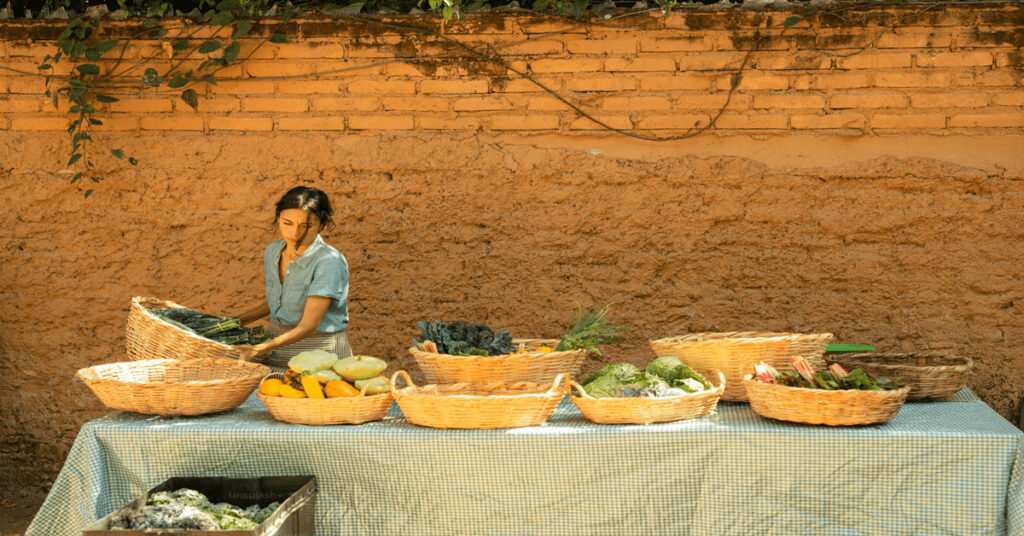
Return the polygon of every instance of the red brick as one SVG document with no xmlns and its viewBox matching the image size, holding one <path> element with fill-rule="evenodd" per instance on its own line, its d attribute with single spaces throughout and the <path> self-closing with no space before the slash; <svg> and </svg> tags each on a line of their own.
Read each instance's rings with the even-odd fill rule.
<svg viewBox="0 0 1024 536">
<path fill-rule="evenodd" d="M 1005 70 L 999 71 L 968 71 L 958 72 L 952 79 L 952 85 L 960 87 L 1020 87 L 1022 84 L 1019 74 Z"/>
<path fill-rule="evenodd" d="M 531 111 L 560 111 L 569 110 L 572 108 L 563 101 L 553 97 L 533 97 L 528 100 L 527 109 Z"/>
<path fill-rule="evenodd" d="M 471 117 L 459 117 L 443 116 L 439 117 L 427 116 L 418 116 L 416 119 L 419 128 L 426 130 L 476 130 L 480 128 L 481 124 L 479 119 Z"/>
<path fill-rule="evenodd" d="M 946 118 L 944 114 L 923 114 L 909 115 L 887 114 L 871 115 L 871 128 L 878 128 L 907 129 L 916 129 L 925 128 L 929 129 L 944 128 L 946 124 Z"/>
<path fill-rule="evenodd" d="M 8 92 L 8 83 L 6 79 L 2 78 L 0 78 L 0 94 L 4 94 Z"/>
<path fill-rule="evenodd" d="M 706 76 L 683 74 L 673 76 L 667 76 L 645 77 L 640 79 L 640 89 L 643 91 L 660 91 L 683 90 L 706 90 L 712 85 L 712 79 Z"/>
<path fill-rule="evenodd" d="M 428 97 L 418 95 L 406 97 L 386 97 L 381 100 L 384 110 L 391 111 L 448 111 L 453 100 L 448 98 L 432 97 Z"/>
<path fill-rule="evenodd" d="M 795 95 L 789 94 L 785 95 L 754 95 L 752 107 L 759 109 L 788 109 L 811 108 L 824 108 L 825 104 L 825 100 L 823 96 L 817 95 Z"/>
<path fill-rule="evenodd" d="M 603 60 L 591 58 L 573 58 L 569 59 L 541 59 L 530 61 L 530 69 L 536 73 L 542 73 L 563 72 L 567 73 L 580 72 L 593 72 L 602 70 Z"/>
<path fill-rule="evenodd" d="M 10 127 L 10 121 L 8 118 L 0 116 L 0 130 L 8 130 Z"/>
<path fill-rule="evenodd" d="M 423 77 L 424 76 L 455 76 L 458 72 L 441 69 L 433 71 L 424 64 L 413 62 L 408 63 L 402 62 L 389 63 L 384 66 L 385 71 L 388 76 Z"/>
<path fill-rule="evenodd" d="M 229 98 L 198 98 L 198 110 L 195 110 L 181 99 L 175 98 L 173 101 L 175 111 L 180 113 L 183 112 L 189 113 L 200 112 L 204 113 L 211 112 L 233 112 L 241 109 L 241 105 L 239 99 Z"/>
<path fill-rule="evenodd" d="M 140 120 L 140 127 L 144 130 L 184 130 L 201 131 L 204 127 L 203 117 L 199 116 L 190 116 L 186 117 L 178 116 L 152 116 L 150 117 L 142 117 Z"/>
<path fill-rule="evenodd" d="M 870 83 L 868 74 L 861 72 L 848 72 L 850 73 L 820 74 L 812 75 L 791 80 L 791 87 L 794 89 L 846 89 L 870 87 Z"/>
<path fill-rule="evenodd" d="M 640 130 L 688 130 L 707 126 L 710 121 L 710 116 L 706 114 L 678 114 L 676 115 L 656 115 L 644 117 L 637 122 L 636 128 Z"/>
<path fill-rule="evenodd" d="M 577 77 L 570 77 L 566 82 L 566 89 L 570 91 L 585 92 L 609 92 L 632 91 L 637 89 L 638 84 L 636 79 L 619 76 L 612 77 L 608 76 L 596 77 Z"/>
<path fill-rule="evenodd" d="M 532 81 L 524 78 L 516 78 L 504 82 L 498 81 L 493 81 L 494 91 L 504 93 L 533 93 L 544 92 L 544 90 Z M 562 78 L 553 78 L 533 77 L 533 79 L 551 89 L 556 91 L 560 89 L 562 84 Z"/>
<path fill-rule="evenodd" d="M 509 46 L 498 46 L 494 48 L 503 56 L 508 56 L 551 55 L 561 55 L 564 51 L 564 47 L 562 42 L 557 40 L 543 40 L 539 41 L 528 41 L 519 43 Z"/>
<path fill-rule="evenodd" d="M 739 68 L 742 64 L 745 54 L 741 52 L 717 52 L 713 53 L 709 53 L 686 55 L 682 55 L 677 58 L 677 63 L 679 71 L 735 70 Z"/>
<path fill-rule="evenodd" d="M 568 52 L 574 54 L 620 55 L 632 55 L 637 53 L 637 43 L 635 39 L 600 39 L 598 40 L 586 39 L 584 40 L 566 40 L 565 45 Z"/>
<path fill-rule="evenodd" d="M 367 97 L 322 97 L 311 99 L 311 111 L 372 111 L 380 109 L 379 99 Z"/>
<path fill-rule="evenodd" d="M 556 32 L 560 34 L 587 33 L 586 26 L 573 22 L 566 22 L 544 18 L 528 19 L 525 18 L 518 21 L 521 31 L 527 34 L 539 34 L 552 33 Z"/>
<path fill-rule="evenodd" d="M 904 68 L 911 66 L 913 54 L 901 52 L 897 53 L 875 53 L 865 52 L 845 57 L 836 58 L 836 67 L 839 69 L 871 69 Z"/>
<path fill-rule="evenodd" d="M 487 96 L 485 97 L 468 97 L 455 99 L 451 106 L 454 111 L 484 111 L 505 110 L 512 109 L 513 105 L 507 98 L 500 96 Z"/>
<path fill-rule="evenodd" d="M 634 110 L 638 111 L 659 110 L 667 110 L 672 108 L 672 101 L 669 97 L 647 96 L 634 96 L 630 97 L 609 97 L 604 99 L 602 103 L 602 108 L 608 110 Z"/>
<path fill-rule="evenodd" d="M 39 98 L 0 98 L 0 113 L 29 112 L 36 112 L 40 111 L 43 104 L 47 100 Z M 61 102 L 66 102 L 66 99 L 61 99 Z M 48 106 L 52 109 L 52 105 Z"/>
<path fill-rule="evenodd" d="M 377 93 L 388 94 L 411 95 L 416 93 L 416 83 L 413 81 L 404 81 L 371 79 L 352 80 L 347 87 L 348 93 L 361 94 L 370 94 Z"/>
<path fill-rule="evenodd" d="M 995 67 L 999 69 L 1016 68 L 1021 64 L 1020 52 L 1016 51 L 1011 52 L 997 52 L 994 56 Z"/>
<path fill-rule="evenodd" d="M 1014 106 L 1024 106 L 1024 91 L 1019 90 L 1002 93 L 999 93 L 993 96 L 993 105 Z"/>
<path fill-rule="evenodd" d="M 248 60 L 244 65 L 244 69 L 247 75 L 254 78 L 267 77 L 310 77 L 314 76 L 322 65 L 306 62 L 299 62 L 275 60 L 259 61 Z"/>
<path fill-rule="evenodd" d="M 639 44 L 640 52 L 694 52 L 711 50 L 711 46 L 703 36 L 693 36 L 691 37 L 678 37 L 660 38 L 640 39 Z"/>
<path fill-rule="evenodd" d="M 309 107 L 307 100 L 302 98 L 281 98 L 247 98 L 242 100 L 242 107 L 243 111 L 252 112 L 268 112 L 297 113 L 306 112 Z"/>
<path fill-rule="evenodd" d="M 271 94 L 275 92 L 275 85 L 274 81 L 267 80 L 259 81 L 246 81 L 238 80 L 236 81 L 220 81 L 215 85 L 210 85 L 210 91 L 219 94 L 243 95 L 252 94 Z"/>
<path fill-rule="evenodd" d="M 28 94 L 36 96 L 40 96 L 44 94 L 47 88 L 43 77 L 13 77 L 8 80 L 8 92 L 12 94 Z M 50 89 L 60 87 L 59 83 L 51 82 Z"/>
<path fill-rule="evenodd" d="M 425 80 L 420 83 L 420 92 L 430 94 L 462 94 L 487 93 L 488 89 L 488 84 L 486 80 Z"/>
<path fill-rule="evenodd" d="M 830 96 L 829 101 L 831 108 L 836 109 L 863 108 L 863 109 L 886 108 L 906 108 L 908 100 L 906 95 L 901 93 L 883 92 L 850 92 L 848 93 L 838 93 Z"/>
<path fill-rule="evenodd" d="M 103 131 L 135 131 L 140 129 L 140 117 L 130 116 L 116 117 L 107 116 L 100 118 L 102 125 L 94 125 L 92 128 Z"/>
<path fill-rule="evenodd" d="M 130 99 L 122 98 L 117 102 L 111 103 L 107 105 L 109 111 L 114 112 L 155 113 L 153 112 L 171 112 L 173 108 L 171 98 L 155 99 L 148 99 L 144 98 L 138 99 Z"/>
<path fill-rule="evenodd" d="M 755 55 L 752 63 L 754 69 L 773 70 L 816 70 L 829 69 L 831 66 L 831 58 L 819 53 L 800 52 L 796 53 L 789 53 L 765 55 Z"/>
<path fill-rule="evenodd" d="M 548 115 L 499 115 L 491 117 L 490 123 L 490 127 L 495 130 L 557 130 L 560 124 L 560 120 L 558 116 Z"/>
<path fill-rule="evenodd" d="M 867 120 L 864 115 L 855 113 L 834 113 L 836 114 L 816 115 L 794 115 L 790 117 L 791 126 L 795 129 L 843 129 L 847 128 L 856 129 L 862 129 L 866 127 Z"/>
<path fill-rule="evenodd" d="M 917 108 L 978 107 L 983 107 L 989 105 L 989 96 L 983 93 L 971 92 L 954 93 L 950 92 L 943 92 L 941 93 L 913 94 L 910 99 L 911 106 Z"/>
<path fill-rule="evenodd" d="M 697 110 L 714 110 L 723 107 L 726 103 L 727 97 L 729 100 L 729 107 L 733 109 L 744 109 L 749 107 L 751 100 L 751 96 L 734 93 L 730 99 L 727 93 L 722 92 L 710 94 L 700 93 L 681 95 L 675 97 L 674 109 Z"/>
<path fill-rule="evenodd" d="M 340 90 L 341 84 L 341 80 L 282 80 L 277 82 L 277 92 L 281 94 L 301 94 L 305 95 L 312 94 L 323 94 L 330 95 L 337 94 Z"/>
<path fill-rule="evenodd" d="M 737 88 L 741 90 L 784 90 L 789 88 L 790 83 L 790 79 L 785 76 L 760 74 L 756 71 L 744 73 Z M 718 90 L 727 90 L 731 87 L 732 81 L 732 76 L 726 76 L 720 78 L 717 83 Z"/>
<path fill-rule="evenodd" d="M 991 66 L 993 62 L 992 54 L 988 52 L 976 52 L 963 51 L 959 52 L 931 53 L 919 53 L 916 57 L 916 65 L 919 67 L 980 67 Z"/>
<path fill-rule="evenodd" d="M 627 131 L 633 130 L 634 126 L 632 120 L 627 116 L 595 115 L 594 118 L 608 126 L 617 129 Z M 586 117 L 581 117 L 571 122 L 569 126 L 570 130 L 607 130 L 607 128 Z"/>
<path fill-rule="evenodd" d="M 209 128 L 213 130 L 263 131 L 272 131 L 274 124 L 273 119 L 266 117 L 239 117 L 209 117 Z"/>
<path fill-rule="evenodd" d="M 68 127 L 70 123 L 69 119 L 61 117 L 31 117 L 18 116 L 10 118 L 10 123 L 9 130 L 16 131 L 35 131 L 58 130 L 65 131 Z"/>
<path fill-rule="evenodd" d="M 875 87 L 933 87 L 937 88 L 948 87 L 950 84 L 950 74 L 942 72 L 880 72 L 875 74 Z"/>
<path fill-rule="evenodd" d="M 677 69 L 675 59 L 668 57 L 652 57 L 628 58 L 608 58 L 605 62 L 605 71 L 612 72 L 673 72 Z"/>
<path fill-rule="evenodd" d="M 332 58 L 342 58 L 346 56 L 346 46 L 332 41 L 304 41 L 300 43 L 290 43 L 286 45 L 282 44 L 276 49 L 276 57 L 282 59 L 309 59 Z"/>
<path fill-rule="evenodd" d="M 353 116 L 349 118 L 349 128 L 353 130 L 412 130 L 414 126 L 413 116 L 374 115 L 368 116 Z"/>
<path fill-rule="evenodd" d="M 716 120 L 716 127 L 723 129 L 788 129 L 788 120 L 786 116 L 778 114 L 740 114 L 724 113 Z"/>
<path fill-rule="evenodd" d="M 283 131 L 324 131 L 345 130 L 345 122 L 343 117 L 283 117 L 276 120 L 276 130 Z"/>
<path fill-rule="evenodd" d="M 1000 113 L 968 114 L 956 114 L 951 116 L 949 122 L 949 127 L 984 127 L 1013 128 L 1024 127 L 1024 112 L 1004 112 Z"/>
<path fill-rule="evenodd" d="M 896 28 L 890 31 L 884 31 L 874 42 L 874 48 L 887 49 L 946 48 L 950 47 L 952 34 L 949 29 L 933 28 Z"/>
</svg>

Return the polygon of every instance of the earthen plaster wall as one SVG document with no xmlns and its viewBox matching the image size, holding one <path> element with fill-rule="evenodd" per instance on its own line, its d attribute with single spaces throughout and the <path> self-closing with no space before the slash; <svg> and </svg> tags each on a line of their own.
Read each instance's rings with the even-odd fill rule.
<svg viewBox="0 0 1024 536">
<path fill-rule="evenodd" d="M 155 296 L 216 313 L 236 313 L 262 299 L 261 252 L 274 235 L 271 204 L 291 185 L 312 184 L 331 194 L 339 222 L 325 237 L 347 256 L 351 271 L 350 338 L 355 351 L 388 358 L 392 368 L 416 369 L 405 351 L 420 319 L 462 319 L 510 329 L 517 337 L 558 336 L 578 303 L 612 303 L 611 316 L 632 328 L 627 342 L 587 361 L 584 374 L 610 360 L 649 360 L 648 339 L 694 331 L 766 330 L 834 333 L 839 341 L 873 344 L 884 350 L 952 352 L 971 356 L 977 364 L 968 385 L 1001 414 L 1016 422 L 1024 386 L 1024 289 L 1020 253 L 1024 248 L 1024 107 L 1020 4 L 857 9 L 783 28 L 787 12 L 734 9 L 639 15 L 595 25 L 525 14 L 484 14 L 442 27 L 434 17 L 293 21 L 287 45 L 262 42 L 272 29 L 261 25 L 243 45 L 243 62 L 220 71 L 217 85 L 200 86 L 198 112 L 177 98 L 177 91 L 143 89 L 134 70 L 108 92 L 121 100 L 100 108 L 90 154 L 103 181 L 68 184 L 82 163 L 69 168 L 68 103 L 51 104 L 35 68 L 54 48 L 60 23 L 0 23 L 0 297 L 0 470 L 5 494 L 39 493 L 55 476 L 81 424 L 107 411 L 73 375 L 78 368 L 125 359 L 124 326 L 131 296 Z M 170 60 L 158 41 L 133 40 L 114 51 L 129 61 L 144 59 L 164 70 Z M 139 28 L 138 22 L 107 22 L 102 31 L 121 39 Z M 139 165 L 103 155 L 122 147 Z"/>
</svg>

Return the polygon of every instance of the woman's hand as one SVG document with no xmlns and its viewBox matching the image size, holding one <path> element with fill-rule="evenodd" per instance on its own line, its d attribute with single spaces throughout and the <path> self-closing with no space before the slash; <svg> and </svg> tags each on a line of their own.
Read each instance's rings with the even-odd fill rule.
<svg viewBox="0 0 1024 536">
<path fill-rule="evenodd" d="M 248 361 L 257 357 L 262 357 L 270 354 L 272 350 L 260 344 L 256 345 L 236 345 L 232 347 L 237 350 L 238 350 L 240 359 Z"/>
</svg>

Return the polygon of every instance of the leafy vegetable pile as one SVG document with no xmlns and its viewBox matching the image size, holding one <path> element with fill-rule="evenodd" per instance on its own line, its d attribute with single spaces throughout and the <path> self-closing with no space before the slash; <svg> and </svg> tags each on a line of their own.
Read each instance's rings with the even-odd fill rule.
<svg viewBox="0 0 1024 536">
<path fill-rule="evenodd" d="M 872 390 L 877 391 L 897 389 L 901 387 L 898 381 L 883 377 L 873 378 L 859 367 L 848 373 L 837 363 L 832 364 L 827 371 L 814 372 L 807 361 L 801 357 L 791 359 L 791 364 L 796 372 L 780 372 L 773 367 L 762 362 L 755 366 L 755 379 L 765 383 L 772 383 L 794 387 L 832 390 L 849 389 Z"/>
<path fill-rule="evenodd" d="M 510 354 L 515 350 L 510 332 L 501 328 L 497 333 L 485 326 L 459 321 L 447 323 L 436 320 L 428 322 L 416 322 L 422 334 L 421 340 L 414 339 L 414 343 L 419 347 L 429 340 L 436 345 L 436 352 L 451 355 L 474 355 L 485 356 Z"/>
<path fill-rule="evenodd" d="M 239 344 L 257 344 L 268 339 L 260 325 L 250 328 L 242 327 L 238 318 L 219 316 L 184 308 L 152 309 L 153 314 L 178 327 L 195 333 L 208 339 L 230 345 Z"/>
<path fill-rule="evenodd" d="M 600 344 L 608 344 L 622 342 L 623 338 L 619 333 L 631 329 L 624 326 L 611 326 L 605 316 L 609 308 L 607 304 L 604 308 L 590 307 L 585 313 L 579 305 L 574 323 L 569 327 L 556 347 L 554 351 L 566 351 L 576 349 L 584 349 L 601 355 L 600 350 L 595 345 Z"/>
<path fill-rule="evenodd" d="M 650 362 L 643 371 L 628 363 L 615 363 L 607 365 L 584 380 L 583 387 L 590 396 L 597 397 L 658 397 L 675 396 L 706 391 L 714 387 L 701 375 L 675 357 L 671 356 L 661 356 Z"/>
<path fill-rule="evenodd" d="M 228 503 L 212 503 L 203 493 L 187 488 L 182 488 L 171 492 L 158 492 L 151 495 L 142 509 L 135 509 L 129 506 L 122 509 L 111 518 L 110 529 L 127 529 L 131 530 L 152 529 L 244 530 L 254 530 L 280 506 L 280 502 L 274 502 L 265 507 L 261 507 L 257 504 L 244 509 Z"/>
</svg>

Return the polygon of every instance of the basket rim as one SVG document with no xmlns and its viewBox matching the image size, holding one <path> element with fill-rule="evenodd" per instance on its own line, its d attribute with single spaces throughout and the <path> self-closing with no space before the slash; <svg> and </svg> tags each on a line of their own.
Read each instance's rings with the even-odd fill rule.
<svg viewBox="0 0 1024 536">
<path fill-rule="evenodd" d="M 672 343 L 685 342 L 689 343 L 706 342 L 717 342 L 715 341 L 740 343 L 749 342 L 773 341 L 790 339 L 794 340 L 805 339 L 829 339 L 835 337 L 831 332 L 818 333 L 773 332 L 766 331 L 747 331 L 743 332 L 697 332 L 648 340 L 653 343 Z"/>
<path fill-rule="evenodd" d="M 240 360 L 221 358 L 203 358 L 181 359 L 162 358 L 145 360 L 107 363 L 100 364 L 82 368 L 76 371 L 76 376 L 85 383 L 106 382 L 128 385 L 147 385 L 151 386 L 168 385 L 201 385 L 243 380 L 248 380 L 258 377 L 264 377 L 269 369 L 266 365 Z M 96 374 L 111 369 L 123 369 L 140 368 L 155 365 L 163 365 L 167 368 L 180 367 L 195 362 L 211 362 L 215 366 L 222 366 L 230 368 L 251 369 L 255 373 L 248 376 L 202 380 L 177 381 L 141 381 L 101 377 L 90 377 L 90 374 Z"/>
<path fill-rule="evenodd" d="M 579 352 L 586 352 L 586 349 L 576 349 L 570 350 L 545 352 L 529 351 L 522 353 L 517 353 L 493 355 L 486 356 L 470 355 L 466 356 L 424 351 L 413 346 L 408 349 L 409 353 L 416 357 L 420 355 L 432 357 L 436 356 L 447 359 L 456 360 L 484 360 L 499 359 L 504 360 L 531 357 L 532 358 L 540 356 L 559 356 Z M 530 339 L 534 341 L 540 339 Z"/>
<path fill-rule="evenodd" d="M 132 307 L 137 309 L 149 319 L 157 322 L 164 326 L 172 328 L 177 332 L 206 343 L 212 344 L 224 349 L 233 349 L 233 347 L 224 343 L 203 337 L 190 330 L 185 330 L 168 322 L 164 319 L 154 314 L 148 309 L 142 305 L 140 300 L 149 300 L 162 302 L 175 305 L 181 308 L 190 308 L 169 300 L 143 296 L 136 296 L 132 298 Z"/>
<path fill-rule="evenodd" d="M 585 393 L 585 397 L 573 394 L 573 389 L 569 389 L 569 395 L 572 400 L 583 400 L 587 403 L 601 404 L 610 401 L 614 402 L 621 401 L 645 401 L 645 403 L 660 402 L 668 402 L 678 400 L 692 400 L 698 397 L 702 397 L 721 396 L 725 389 L 726 383 L 725 377 L 723 373 L 715 370 L 719 377 L 719 384 L 708 390 L 697 393 L 690 393 L 665 397 L 650 398 L 646 397 L 593 397 L 586 393 L 581 384 L 574 381 L 569 381 L 569 386 L 577 388 L 581 392 Z"/>
<path fill-rule="evenodd" d="M 902 353 L 896 352 L 860 352 L 847 354 L 840 356 L 825 356 L 826 361 L 850 363 L 860 363 L 889 368 L 903 368 L 923 370 L 942 371 L 948 370 L 960 372 L 972 369 L 975 362 L 969 357 L 951 354 L 946 354 L 915 352 Z M 911 363 L 889 362 L 876 361 L 875 359 L 881 360 L 890 359 L 909 359 L 914 357 L 933 358 L 940 358 L 958 361 L 958 364 L 934 365 L 919 365 Z"/>
<path fill-rule="evenodd" d="M 415 385 L 405 370 L 399 370 L 394 372 L 389 380 L 391 387 L 391 393 L 397 398 L 401 396 L 416 396 L 442 398 L 456 398 L 486 400 L 492 400 L 526 398 L 549 398 L 555 396 L 562 397 L 565 393 L 565 387 L 557 388 L 564 377 L 568 381 L 566 374 L 558 374 L 551 385 L 545 383 L 521 381 L 507 382 L 502 381 L 490 382 L 461 382 L 450 384 L 431 384 Z M 476 395 L 440 392 L 436 389 L 427 389 L 431 387 L 441 388 L 439 387 L 458 388 L 468 390 L 474 387 L 497 386 L 502 384 L 525 385 L 522 389 L 511 388 L 507 390 L 521 390 L 525 392 L 513 394 L 498 394 Z M 404 376 L 407 386 L 399 388 L 394 384 L 400 374 Z M 541 391 L 544 387 L 548 390 Z"/>
<path fill-rule="evenodd" d="M 854 393 L 870 398 L 872 397 L 882 400 L 889 398 L 897 398 L 902 394 L 909 393 L 911 387 L 905 385 L 897 389 L 878 391 L 854 389 L 841 389 L 833 390 L 796 387 L 778 384 L 771 384 L 751 379 L 752 375 L 748 375 L 742 379 L 745 385 L 752 383 L 765 388 L 775 390 L 778 392 L 798 392 L 809 396 L 832 397 Z"/>
</svg>

